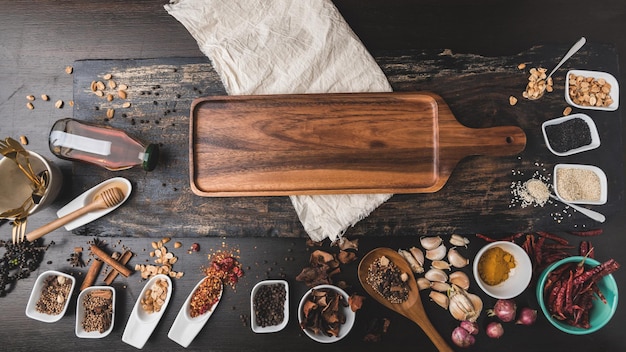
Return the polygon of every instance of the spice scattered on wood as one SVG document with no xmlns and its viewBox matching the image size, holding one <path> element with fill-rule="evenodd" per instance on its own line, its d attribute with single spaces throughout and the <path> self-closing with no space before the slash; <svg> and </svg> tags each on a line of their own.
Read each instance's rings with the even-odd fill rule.
<svg viewBox="0 0 626 352">
<path fill-rule="evenodd" d="M 234 289 L 238 281 L 244 274 L 242 267 L 234 253 L 229 250 L 224 249 L 208 255 L 210 265 L 203 270 L 206 276 L 211 277 L 216 277 L 224 283 L 229 285 Z"/>
<path fill-rule="evenodd" d="M 552 149 L 557 152 L 562 153 L 591 144 L 592 141 L 590 128 L 586 121 L 581 118 L 574 118 L 558 124 L 552 125 L 547 125 L 545 128 L 547 138 Z"/>
<path fill-rule="evenodd" d="M 396 304 L 405 302 L 408 298 L 409 291 L 408 280 L 408 274 L 403 272 L 390 260 L 384 256 L 378 258 L 369 266 L 366 281 L 378 294 L 392 303 Z"/>
<path fill-rule="evenodd" d="M 111 327 L 113 313 L 112 294 L 111 290 L 93 290 L 86 294 L 82 303 L 85 311 L 84 317 L 81 323 L 82 328 L 87 332 L 91 332 L 96 331 L 100 333 L 103 333 Z"/>
<path fill-rule="evenodd" d="M 517 182 L 512 184 L 511 192 L 515 198 L 515 200 L 519 200 L 521 208 L 525 208 L 532 205 L 542 207 L 545 205 L 549 198 L 550 193 L 548 185 L 538 178 L 532 178 L 524 182 Z"/>
<path fill-rule="evenodd" d="M 154 261 L 156 265 L 151 265 L 135 264 L 135 271 L 140 271 L 142 279 L 148 279 L 158 274 L 168 275 L 172 278 L 180 279 L 185 274 L 182 272 L 177 272 L 173 270 L 173 266 L 179 259 L 172 252 L 168 252 L 167 247 L 163 244 L 169 242 L 169 238 L 165 238 L 158 241 L 151 242 L 151 245 L 154 250 L 149 253 L 149 257 L 156 257 Z"/>
<path fill-rule="evenodd" d="M 499 247 L 496 246 L 489 249 L 481 256 L 478 262 L 478 272 L 481 279 L 487 284 L 491 286 L 497 285 L 507 280 L 512 269 L 516 267 L 515 259 L 513 255 Z"/>
<path fill-rule="evenodd" d="M 72 281 L 61 275 L 50 275 L 45 278 L 40 297 L 35 306 L 36 311 L 43 314 L 54 315 L 60 314 L 64 308 L 69 295 L 72 284 Z"/>
<path fill-rule="evenodd" d="M 6 242 L 0 239 L 0 248 L 4 248 L 3 256 L 0 259 L 0 297 L 4 296 L 15 288 L 17 281 L 29 277 L 32 272 L 38 269 L 43 259 L 44 255 L 47 250 L 55 242 L 51 242 L 46 246 L 42 246 L 43 240 L 39 239 L 34 241 L 23 241 L 18 243 Z"/>
<path fill-rule="evenodd" d="M 284 306 L 286 299 L 286 290 L 284 284 L 276 283 L 277 284 L 261 285 L 253 297 L 253 305 L 256 324 L 262 327 L 273 326 L 278 325 L 284 321 Z"/>
</svg>

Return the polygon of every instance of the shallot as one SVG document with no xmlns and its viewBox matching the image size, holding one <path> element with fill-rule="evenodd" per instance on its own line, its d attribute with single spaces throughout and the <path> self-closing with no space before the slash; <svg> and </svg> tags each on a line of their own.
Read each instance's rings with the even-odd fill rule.
<svg viewBox="0 0 626 352">
<path fill-rule="evenodd" d="M 501 337 L 504 333 L 504 330 L 502 324 L 494 321 L 495 322 L 490 322 L 487 326 L 485 330 L 488 337 L 497 339 Z"/>
<path fill-rule="evenodd" d="M 535 323 L 537 316 L 537 310 L 536 310 L 526 307 L 521 308 L 519 314 L 516 324 L 525 325 L 531 325 Z"/>
<path fill-rule="evenodd" d="M 477 335 L 479 332 L 479 327 L 477 323 L 475 322 L 467 321 L 463 321 L 460 323 L 460 327 L 461 327 L 468 331 L 469 333 L 473 335 Z"/>
<path fill-rule="evenodd" d="M 488 311 L 488 316 L 495 316 L 503 322 L 510 322 L 515 319 L 517 307 L 515 302 L 511 299 L 499 299 L 491 310 Z"/>
<path fill-rule="evenodd" d="M 452 338 L 453 343 L 459 347 L 463 347 L 463 348 L 472 346 L 475 342 L 475 337 L 468 332 L 468 331 L 463 328 L 459 326 L 454 329 L 452 333 L 451 340 Z"/>
</svg>

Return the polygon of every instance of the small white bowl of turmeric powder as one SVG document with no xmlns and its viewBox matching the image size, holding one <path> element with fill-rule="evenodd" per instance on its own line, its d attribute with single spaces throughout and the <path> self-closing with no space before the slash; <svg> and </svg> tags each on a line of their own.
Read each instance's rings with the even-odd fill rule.
<svg viewBox="0 0 626 352">
<path fill-rule="evenodd" d="M 515 243 L 507 241 L 496 241 L 484 246 L 477 254 L 473 263 L 473 271 L 474 277 L 478 285 L 485 293 L 494 298 L 501 299 L 508 299 L 513 298 L 521 294 L 528 286 L 532 277 L 532 264 L 528 255 L 524 249 Z"/>
</svg>

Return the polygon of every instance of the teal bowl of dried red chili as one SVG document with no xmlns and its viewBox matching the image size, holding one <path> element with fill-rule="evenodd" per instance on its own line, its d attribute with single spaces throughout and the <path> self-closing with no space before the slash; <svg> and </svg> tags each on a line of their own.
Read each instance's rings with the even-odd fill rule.
<svg viewBox="0 0 626 352">
<path fill-rule="evenodd" d="M 611 259 L 601 263 L 595 259 L 578 256 L 574 256 L 557 261 L 546 268 L 539 277 L 536 294 L 539 304 L 544 315 L 551 324 L 560 330 L 569 334 L 580 335 L 592 333 L 604 327 L 612 318 L 617 308 L 618 298 L 618 288 L 612 273 L 620 267 L 615 260 Z"/>
</svg>

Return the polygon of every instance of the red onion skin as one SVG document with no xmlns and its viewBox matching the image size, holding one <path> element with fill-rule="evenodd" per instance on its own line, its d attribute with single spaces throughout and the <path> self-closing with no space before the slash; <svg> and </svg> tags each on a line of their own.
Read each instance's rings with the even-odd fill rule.
<svg viewBox="0 0 626 352">
<path fill-rule="evenodd" d="M 475 322 L 466 321 L 462 321 L 460 324 L 460 327 L 464 328 L 466 330 L 472 335 L 477 335 L 479 332 L 479 327 L 477 323 Z"/>
<path fill-rule="evenodd" d="M 534 324 L 536 320 L 537 316 L 537 310 L 532 309 L 527 307 L 525 307 L 520 310 L 516 324 L 525 325 L 529 326 Z"/>
<path fill-rule="evenodd" d="M 511 299 L 499 299 L 495 304 L 493 309 L 488 311 L 488 316 L 495 316 L 503 322 L 509 322 L 514 321 L 516 314 L 517 307 L 515 302 Z"/>
<path fill-rule="evenodd" d="M 472 346 L 475 342 L 475 337 L 468 332 L 468 331 L 463 328 L 459 326 L 453 330 L 451 338 L 454 344 L 459 347 L 463 347 L 463 348 Z"/>
<path fill-rule="evenodd" d="M 487 326 L 485 330 L 488 337 L 496 339 L 500 338 L 504 333 L 504 330 L 501 323 L 497 322 L 492 322 L 487 325 Z"/>
</svg>

